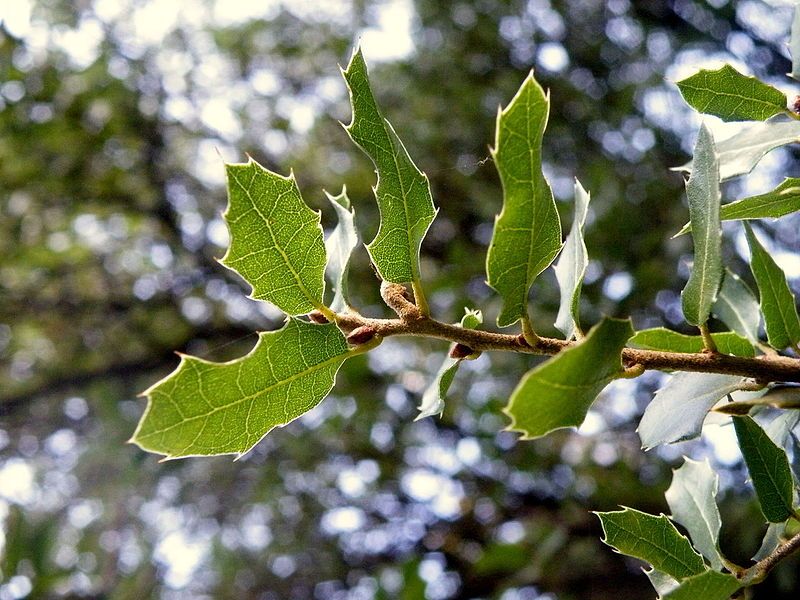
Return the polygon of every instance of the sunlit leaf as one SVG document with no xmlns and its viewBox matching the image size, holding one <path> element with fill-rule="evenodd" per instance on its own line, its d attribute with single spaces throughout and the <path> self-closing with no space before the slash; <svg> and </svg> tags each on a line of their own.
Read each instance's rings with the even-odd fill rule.
<svg viewBox="0 0 800 600">
<path fill-rule="evenodd" d="M 304 203 L 293 175 L 286 177 L 269 171 L 251 159 L 246 163 L 226 165 L 228 184 L 229 203 L 224 216 L 230 230 L 230 245 L 221 263 L 240 274 L 252 287 L 252 297 L 272 303 L 289 315 L 305 314 L 321 307 L 323 299 L 326 256 L 319 213 L 313 211 Z"/>
<path fill-rule="evenodd" d="M 413 163 L 405 147 L 388 121 L 384 119 L 377 105 L 369 83 L 367 69 L 360 48 L 355 50 L 343 74 L 349 90 L 353 114 L 352 120 L 346 129 L 352 139 L 372 160 L 377 170 L 378 181 L 374 191 L 380 211 L 380 225 L 377 235 L 366 247 L 381 277 L 387 281 L 398 283 L 419 282 L 419 252 L 422 241 L 436 214 L 433 203 L 428 178 Z"/>
<path fill-rule="evenodd" d="M 791 29 L 790 48 L 792 60 L 792 66 L 791 73 L 788 74 L 796 80 L 800 82 L 800 4 L 795 4 L 794 12 Z"/>
<path fill-rule="evenodd" d="M 707 321 L 722 278 L 720 206 L 719 169 L 715 154 L 712 135 L 706 126 L 702 124 L 694 151 L 694 168 L 686 184 L 690 218 L 693 228 L 694 258 L 689 279 L 681 295 L 683 312 L 688 323 L 695 325 L 702 325 Z"/>
<path fill-rule="evenodd" d="M 733 421 L 738 441 L 764 516 L 770 522 L 777 523 L 785 521 L 792 515 L 793 487 L 791 471 L 785 451 L 774 443 L 759 425 L 748 416 L 735 416 Z"/>
<path fill-rule="evenodd" d="M 603 512 L 594 513 L 600 518 L 605 536 L 603 542 L 626 555 L 646 561 L 654 568 L 680 581 L 686 578 L 706 571 L 706 566 L 701 555 L 694 550 L 686 537 L 680 534 L 671 521 L 664 515 L 655 516 L 630 508 L 625 508 L 621 511 Z"/>
<path fill-rule="evenodd" d="M 638 432 L 644 448 L 652 448 L 660 444 L 677 442 L 699 436 L 707 412 L 725 395 L 739 388 L 744 379 L 738 376 L 706 373 L 678 372 L 670 377 L 666 385 L 660 389 L 647 407 L 638 427 Z"/>
<path fill-rule="evenodd" d="M 704 350 L 704 344 L 701 336 L 689 336 L 664 328 L 653 328 L 639 331 L 628 342 L 628 346 L 644 349 L 683 353 L 698 353 Z M 733 332 L 722 332 L 711 334 L 719 352 L 736 356 L 751 357 L 755 355 L 755 351 L 751 343 L 746 339 Z"/>
<path fill-rule="evenodd" d="M 633 332 L 630 320 L 605 319 L 590 331 L 586 337 L 575 345 L 561 352 L 528 372 L 516 387 L 504 412 L 511 417 L 512 422 L 508 430 L 522 432 L 524 440 L 540 437 L 556 429 L 581 425 L 591 404 L 603 388 L 622 372 L 621 351 Z"/>
<path fill-rule="evenodd" d="M 576 178 L 574 188 L 574 209 L 573 224 L 562 249 L 559 259 L 554 268 L 560 291 L 560 305 L 555 324 L 558 329 L 564 333 L 567 339 L 573 338 L 580 329 L 579 308 L 581 288 L 588 263 L 588 255 L 583 236 L 583 229 L 588 210 L 590 195 Z"/>
<path fill-rule="evenodd" d="M 773 348 L 781 349 L 800 343 L 800 318 L 797 311 L 794 296 L 789 287 L 784 273 L 767 251 L 763 247 L 758 240 L 749 224 L 745 223 L 746 236 L 751 253 L 751 268 L 759 290 L 761 312 L 764 317 L 768 342 Z"/>
<path fill-rule="evenodd" d="M 787 101 L 785 94 L 773 87 L 762 82 L 754 77 L 745 76 L 728 64 L 716 70 L 701 70 L 692 76 L 676 83 L 686 102 L 699 112 L 714 115 L 725 121 L 744 121 L 753 120 L 762 121 L 786 111 Z"/>
<path fill-rule="evenodd" d="M 719 478 L 706 461 L 700 462 L 685 458 L 683 465 L 674 471 L 671 485 L 664 494 L 671 511 L 671 518 L 686 529 L 694 545 L 705 557 L 714 569 L 721 570 L 722 566 L 718 545 L 721 521 L 716 499 Z"/>
<path fill-rule="evenodd" d="M 339 368 L 350 353 L 344 337 L 335 325 L 316 325 L 291 318 L 281 330 L 260 334 L 258 343 L 245 357 L 223 363 L 215 363 L 182 354 L 178 369 L 147 390 L 148 405 L 131 441 L 143 449 L 173 458 L 201 455 L 240 454 L 246 453 L 273 428 L 283 426 L 315 407 L 330 391 Z"/>
<path fill-rule="evenodd" d="M 549 98 L 534 78 L 532 71 L 507 107 L 498 113 L 496 140 L 492 154 L 502 182 L 504 195 L 503 208 L 496 220 L 487 258 L 488 283 L 500 294 L 503 304 L 497 322 L 500 327 L 510 326 L 527 315 L 527 302 L 529 289 L 535 278 L 552 263 L 561 246 L 561 229 L 559 217 L 550 187 L 544 177 L 541 156 L 542 140 L 549 116 Z"/>
<path fill-rule="evenodd" d="M 746 338 L 755 345 L 759 342 L 758 335 L 760 320 L 760 314 L 759 303 L 747 285 L 735 273 L 726 269 L 723 275 L 723 280 L 718 293 L 716 301 L 712 307 L 712 311 L 717 317 L 737 334 Z"/>
<path fill-rule="evenodd" d="M 326 192 L 326 196 L 337 214 L 338 223 L 325 242 L 325 247 L 328 258 L 326 273 L 333 287 L 335 294 L 329 307 L 335 312 L 342 312 L 348 307 L 347 276 L 349 260 L 352 253 L 358 245 L 358 236 L 354 222 L 354 212 L 344 186 L 339 196 L 332 196 Z"/>
<path fill-rule="evenodd" d="M 661 600 L 728 600 L 738 590 L 742 587 L 738 579 L 731 574 L 714 571 L 709 571 L 690 577 L 681 582 L 679 586 L 664 596 Z"/>
</svg>

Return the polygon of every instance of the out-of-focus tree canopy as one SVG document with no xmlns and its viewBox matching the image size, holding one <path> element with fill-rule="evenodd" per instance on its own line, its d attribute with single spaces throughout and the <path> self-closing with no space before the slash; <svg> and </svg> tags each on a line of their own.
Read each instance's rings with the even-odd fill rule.
<svg viewBox="0 0 800 600">
<path fill-rule="evenodd" d="M 589 324 L 604 314 L 633 315 L 637 327 L 680 323 L 678 294 L 687 276 L 688 238 L 669 239 L 686 221 L 682 178 L 667 168 L 684 162 L 698 123 L 670 80 L 724 58 L 784 87 L 790 8 L 760 1 L 502 1 L 179 2 L 172 0 L 18 1 L 0 5 L 0 532 L 0 600 L 28 597 L 167 598 L 629 598 L 653 593 L 640 568 L 601 546 L 598 522 L 588 511 L 628 505 L 658 513 L 679 448 L 644 454 L 632 426 L 659 375 L 611 386 L 579 434 L 565 431 L 536 442 L 518 442 L 500 409 L 530 357 L 484 356 L 460 371 L 442 419 L 413 421 L 422 392 L 447 350 L 443 344 L 388 340 L 372 356 L 347 363 L 331 396 L 309 415 L 271 435 L 236 464 L 225 458 L 160 462 L 126 443 L 145 404 L 135 395 L 176 366 L 175 349 L 217 360 L 243 355 L 257 340 L 253 332 L 280 326 L 278 310 L 247 298 L 247 286 L 216 262 L 225 248 L 223 162 L 251 156 L 275 171 L 294 170 L 307 202 L 321 209 L 326 228 L 335 223 L 322 194 L 347 185 L 364 239 L 371 239 L 377 227 L 372 168 L 337 122 L 350 120 L 345 88 L 337 68 L 360 37 L 378 97 L 418 165 L 428 174 L 440 213 L 423 247 L 422 273 L 436 315 L 456 321 L 466 306 L 483 308 L 492 323 L 499 301 L 484 282 L 483 258 L 502 194 L 489 154 L 498 104 L 508 102 L 531 67 L 551 95 L 552 111 L 545 141 L 546 170 L 565 224 L 570 220 L 573 176 L 593 193 L 586 238 L 591 258 L 582 313 Z M 724 549 L 743 561 L 754 553 L 762 535 L 737 457 L 709 439 L 691 445 L 696 456 L 708 454 L 723 474 Z M 382 314 L 376 280 L 362 249 L 351 266 L 354 294 L 366 314 Z M 748 180 L 727 186 L 729 196 L 768 189 L 795 158 L 777 151 Z M 531 315 L 544 333 L 552 333 L 559 295 L 550 271 L 534 289 Z M 755 597 L 795 598 L 796 566 L 787 560 Z M 798 246 L 797 220 L 788 219 L 773 230 L 777 250 Z M 740 245 L 723 249 L 735 263 Z"/>
</svg>

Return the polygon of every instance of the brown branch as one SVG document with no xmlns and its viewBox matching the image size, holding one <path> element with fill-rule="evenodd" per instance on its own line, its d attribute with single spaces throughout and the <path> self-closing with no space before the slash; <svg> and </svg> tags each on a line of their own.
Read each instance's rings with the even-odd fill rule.
<svg viewBox="0 0 800 600">
<path fill-rule="evenodd" d="M 800 548 L 800 534 L 796 534 L 786 542 L 778 546 L 773 552 L 751 567 L 743 571 L 738 576 L 745 585 L 753 585 L 761 582 L 778 563 L 795 552 Z"/>
<path fill-rule="evenodd" d="M 487 331 L 466 329 L 418 315 L 405 319 L 373 319 L 350 313 L 337 315 L 337 324 L 347 332 L 366 325 L 374 329 L 376 334 L 382 337 L 401 335 L 436 338 L 462 344 L 476 351 L 505 351 L 543 355 L 553 355 L 576 343 L 542 336 L 534 346 L 527 344 L 522 336 L 505 334 Z M 622 360 L 626 367 L 640 365 L 646 370 L 687 371 L 728 374 L 751 378 L 763 383 L 774 382 L 800 382 L 800 359 L 781 356 L 740 357 L 717 353 L 681 353 L 625 348 L 622 353 Z"/>
</svg>

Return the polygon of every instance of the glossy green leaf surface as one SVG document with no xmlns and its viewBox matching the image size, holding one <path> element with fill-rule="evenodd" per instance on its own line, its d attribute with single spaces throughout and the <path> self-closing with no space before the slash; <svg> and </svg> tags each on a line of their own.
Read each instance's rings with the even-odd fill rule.
<svg viewBox="0 0 800 600">
<path fill-rule="evenodd" d="M 689 279 L 681 295 L 684 316 L 688 323 L 699 326 L 707 321 L 722 278 L 720 207 L 719 167 L 717 162 L 712 135 L 706 126 L 702 124 L 694 151 L 693 170 L 686 184 L 694 251 L 694 258 Z"/>
<path fill-rule="evenodd" d="M 428 178 L 416 167 L 392 126 L 381 114 L 370 87 L 367 69 L 361 50 L 356 48 L 343 75 L 349 90 L 353 116 L 346 129 L 351 138 L 374 163 L 379 178 L 374 190 L 380 213 L 380 225 L 375 238 L 366 247 L 382 279 L 396 283 L 415 282 L 419 281 L 419 252 L 422 241 L 436 214 L 433 203 Z"/>
<path fill-rule="evenodd" d="M 751 268 L 758 287 L 760 299 L 760 306 L 765 322 L 765 327 L 769 344 L 774 348 L 781 349 L 800 342 L 800 318 L 798 314 L 794 296 L 789 287 L 785 274 L 758 240 L 749 224 L 745 223 L 746 236 L 751 253 Z"/>
<path fill-rule="evenodd" d="M 252 298 L 269 301 L 289 315 L 306 314 L 322 306 L 326 256 L 319 213 L 312 210 L 304 203 L 293 175 L 286 177 L 269 171 L 251 159 L 246 163 L 226 165 L 229 200 L 228 206 L 223 216 L 230 230 L 230 245 L 221 263 L 239 274 L 252 286 Z"/>
<path fill-rule="evenodd" d="M 664 328 L 652 328 L 639 331 L 628 342 L 629 346 L 642 349 L 684 353 L 700 353 L 704 348 L 702 336 L 691 336 L 683 334 Z M 719 352 L 738 356 L 751 357 L 755 355 L 755 351 L 751 343 L 746 339 L 733 332 L 722 332 L 711 334 Z"/>
<path fill-rule="evenodd" d="M 721 220 L 747 220 L 765 218 L 777 218 L 800 210 L 800 178 L 785 178 L 783 182 L 774 189 L 766 193 L 741 199 L 721 206 L 720 212 Z M 691 223 L 684 226 L 676 236 L 691 231 Z"/>
<path fill-rule="evenodd" d="M 686 578 L 706 571 L 706 566 L 701 555 L 694 550 L 686 537 L 680 534 L 673 523 L 664 515 L 655 516 L 630 508 L 625 508 L 621 511 L 601 512 L 595 513 L 600 519 L 605 536 L 603 542 L 624 554 L 646 561 L 654 568 L 680 581 Z"/>
<path fill-rule="evenodd" d="M 580 331 L 579 306 L 581 289 L 588 262 L 588 254 L 583 235 L 583 230 L 590 200 L 590 195 L 576 178 L 574 188 L 574 213 L 572 225 L 554 269 L 560 292 L 560 303 L 555 325 L 568 339 L 575 337 L 576 332 Z"/>
<path fill-rule="evenodd" d="M 661 598 L 665 600 L 728 600 L 741 586 L 740 582 L 732 574 L 713 571 L 703 573 L 687 578 L 677 587 Z"/>
<path fill-rule="evenodd" d="M 722 283 L 718 292 L 716 301 L 712 307 L 712 313 L 716 316 L 735 333 L 746 338 L 753 344 L 757 344 L 759 340 L 760 309 L 758 301 L 746 283 L 733 272 L 726 269 L 723 275 Z"/>
<path fill-rule="evenodd" d="M 291 318 L 282 329 L 260 334 L 256 346 L 244 357 L 224 363 L 215 363 L 183 354 L 177 369 L 147 390 L 148 405 L 131 441 L 143 449 L 173 458 L 202 455 L 242 454 L 248 451 L 273 428 L 285 425 L 315 407 L 330 391 L 339 368 L 350 353 L 344 337 L 335 325 L 316 325 Z"/>
<path fill-rule="evenodd" d="M 738 389 L 743 381 L 742 377 L 732 375 L 686 372 L 677 372 L 670 377 L 666 385 L 658 390 L 654 398 L 646 408 L 637 430 L 639 434 L 644 448 L 651 448 L 664 443 L 672 443 L 696 437 L 700 434 L 703 422 L 709 410 L 722 398 L 727 394 Z"/>
<path fill-rule="evenodd" d="M 676 83 L 686 102 L 699 112 L 716 116 L 725 121 L 763 121 L 774 115 L 786 112 L 787 100 L 785 94 L 773 87 L 762 82 L 754 77 L 745 76 L 728 64 L 717 70 L 703 70 Z"/>
<path fill-rule="evenodd" d="M 496 139 L 492 155 L 501 179 L 503 188 L 503 209 L 496 219 L 487 258 L 488 283 L 500 294 L 503 303 L 497 322 L 500 327 L 509 326 L 526 316 L 528 292 L 535 278 L 552 263 L 561 247 L 561 226 L 553 195 L 542 171 L 542 141 L 549 114 L 549 97 L 530 73 L 508 106 L 498 113 Z"/>
<path fill-rule="evenodd" d="M 792 515 L 793 487 L 792 476 L 786 453 L 773 442 L 762 428 L 750 416 L 738 416 L 732 418 L 739 445 L 753 483 L 762 513 L 768 522 L 779 523 L 785 521 Z"/>
<path fill-rule="evenodd" d="M 719 479 L 707 461 L 699 462 L 685 457 L 683 465 L 673 471 L 673 478 L 670 486 L 664 494 L 670 508 L 672 520 L 682 525 L 688 533 L 695 548 L 699 550 L 714 569 L 721 570 L 723 566 L 718 547 L 721 520 L 716 500 Z"/>
<path fill-rule="evenodd" d="M 332 196 L 326 192 L 326 196 L 337 214 L 337 224 L 326 240 L 325 247 L 328 259 L 326 270 L 326 274 L 334 289 L 334 297 L 329 306 L 335 312 L 342 312 L 348 307 L 347 276 L 349 261 L 352 253 L 358 245 L 358 236 L 354 222 L 354 212 L 344 186 L 339 196 Z"/>
<path fill-rule="evenodd" d="M 633 332 L 630 320 L 605 319 L 589 331 L 587 336 L 575 345 L 559 353 L 528 372 L 516 387 L 504 411 L 512 420 L 509 430 L 523 433 L 523 439 L 531 439 L 543 436 L 556 429 L 581 425 L 591 404 L 600 392 L 608 383 L 622 372 L 621 351 Z"/>
</svg>

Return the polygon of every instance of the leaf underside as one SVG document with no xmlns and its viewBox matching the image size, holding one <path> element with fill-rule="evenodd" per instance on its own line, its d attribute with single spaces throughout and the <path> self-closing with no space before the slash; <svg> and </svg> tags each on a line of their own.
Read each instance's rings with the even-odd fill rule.
<svg viewBox="0 0 800 600">
<path fill-rule="evenodd" d="M 752 344 L 756 344 L 760 341 L 758 337 L 760 320 L 760 313 L 759 304 L 749 287 L 734 273 L 726 268 L 723 276 L 723 280 L 715 302 L 711 310 L 717 317 L 737 334 L 748 339 Z"/>
<path fill-rule="evenodd" d="M 579 309 L 581 288 L 588 263 L 588 254 L 583 235 L 583 230 L 590 200 L 590 195 L 576 178 L 574 188 L 575 207 L 572 227 L 567 237 L 558 260 L 554 268 L 560 291 L 560 303 L 555 325 L 569 339 L 575 336 L 580 330 Z"/>
<path fill-rule="evenodd" d="M 351 203 L 344 186 L 341 193 L 336 197 L 326 193 L 327 198 L 336 213 L 338 221 L 336 226 L 325 242 L 325 246 L 328 259 L 326 270 L 326 274 L 334 290 L 334 297 L 329 306 L 335 313 L 344 312 L 349 306 L 347 287 L 347 277 L 349 261 L 352 253 L 358 245 L 358 236 L 354 221 L 354 212 L 351 207 Z"/>
</svg>

